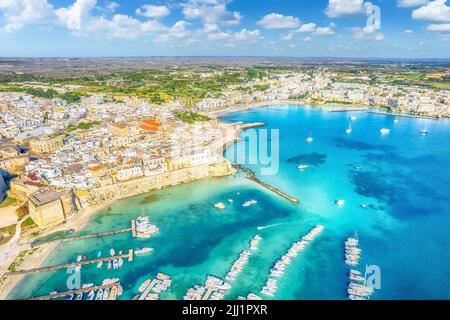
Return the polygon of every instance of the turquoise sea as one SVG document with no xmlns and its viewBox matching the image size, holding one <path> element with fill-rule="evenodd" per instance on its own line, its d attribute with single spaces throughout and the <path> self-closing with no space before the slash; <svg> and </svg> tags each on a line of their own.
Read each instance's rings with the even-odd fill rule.
<svg viewBox="0 0 450 320">
<path fill-rule="evenodd" d="M 224 121 L 266 122 L 268 126 L 256 130 L 279 129 L 280 145 L 279 172 L 275 175 L 259 177 L 264 181 L 300 199 L 302 203 L 295 205 L 248 180 L 241 174 L 231 177 L 199 181 L 115 202 L 112 206 L 96 215 L 81 233 L 85 234 L 129 227 L 129 221 L 145 212 L 160 229 L 160 234 L 148 240 L 135 240 L 128 234 L 62 244 L 44 264 L 49 265 L 75 260 L 79 254 L 94 258 L 100 250 L 105 257 L 113 246 L 117 251 L 146 246 L 156 249 L 151 255 L 136 258 L 119 270 L 97 269 L 95 265 L 83 267 L 81 273 L 83 283 L 100 283 L 106 277 L 119 277 L 124 290 L 123 300 L 133 297 L 144 280 L 161 272 L 171 275 L 173 286 L 162 295 L 162 299 L 181 299 L 190 286 L 203 283 L 207 274 L 223 277 L 242 250 L 246 249 L 251 238 L 258 233 L 263 237 L 258 250 L 233 285 L 229 299 L 252 292 L 259 294 L 273 264 L 291 245 L 318 223 L 327 228 L 307 249 L 296 258 L 279 282 L 279 291 L 273 299 L 346 299 L 348 268 L 343 261 L 343 242 L 357 230 L 362 251 L 361 270 L 367 265 L 378 265 L 381 271 L 381 288 L 372 295 L 372 299 L 450 299 L 450 293 L 450 152 L 450 122 L 379 115 L 361 112 L 330 112 L 324 109 L 296 106 L 273 106 L 225 116 Z M 54 272 L 27 276 L 11 293 L 10 298 L 22 299 L 55 291 L 66 291 L 66 270 Z M 356 116 L 351 135 L 345 133 L 350 116 Z M 255 206 L 243 207 L 242 203 L 251 199 L 259 201 Z M 223 211 L 213 208 L 219 200 L 227 205 Z M 303 173 L 296 168 L 300 163 L 310 165 Z M 390 134 L 381 136 L 380 128 L 391 128 Z M 304 141 L 311 132 L 315 140 L 310 144 Z M 334 202 L 344 198 L 345 204 L 339 208 Z M 258 232 L 257 226 L 276 225 Z M 258 174 L 259 164 L 248 165 Z M 429 129 L 428 136 L 418 132 L 425 127 Z"/>
</svg>

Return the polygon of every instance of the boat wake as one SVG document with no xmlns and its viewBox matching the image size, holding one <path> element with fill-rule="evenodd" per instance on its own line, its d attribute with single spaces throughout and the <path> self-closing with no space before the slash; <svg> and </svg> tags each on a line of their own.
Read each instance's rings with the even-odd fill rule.
<svg viewBox="0 0 450 320">
<path fill-rule="evenodd" d="M 257 227 L 257 230 L 262 230 L 275 227 L 280 226 L 288 223 L 286 222 L 282 223 L 279 223 L 265 226 L 261 226 Z"/>
</svg>

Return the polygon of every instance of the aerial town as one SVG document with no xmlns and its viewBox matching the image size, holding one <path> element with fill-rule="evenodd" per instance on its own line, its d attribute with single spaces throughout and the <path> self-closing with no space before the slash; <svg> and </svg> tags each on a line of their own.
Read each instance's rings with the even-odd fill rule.
<svg viewBox="0 0 450 320">
<path fill-rule="evenodd" d="M 386 111 L 433 117 L 450 117 L 450 94 L 449 90 L 387 84 L 371 84 L 367 75 L 342 77 L 336 82 L 337 71 L 318 67 L 312 71 L 267 70 L 254 76 L 226 86 L 213 96 L 209 95 L 195 100 L 176 97 L 166 101 L 155 103 L 146 98 L 120 93 L 91 93 L 82 95 L 77 99 L 64 99 L 64 93 L 81 92 L 83 85 L 50 85 L 44 82 L 26 81 L 19 84 L 23 90 L 7 91 L 9 86 L 3 86 L 0 95 L 0 166 L 2 173 L 0 182 L 2 207 L 12 207 L 29 216 L 40 230 L 59 224 L 82 208 L 114 199 L 118 199 L 209 176 L 229 175 L 235 172 L 229 162 L 222 157 L 223 145 L 236 138 L 236 127 L 222 123 L 216 118 L 216 114 L 279 102 L 329 106 L 366 106 Z M 197 75 L 200 79 L 218 78 L 229 72 L 226 68 L 199 71 Z M 56 91 L 61 97 L 43 97 L 45 92 Z M 114 77 L 107 82 L 112 86 L 123 80 Z M 185 76 L 185 71 L 172 72 L 172 77 Z"/>
</svg>

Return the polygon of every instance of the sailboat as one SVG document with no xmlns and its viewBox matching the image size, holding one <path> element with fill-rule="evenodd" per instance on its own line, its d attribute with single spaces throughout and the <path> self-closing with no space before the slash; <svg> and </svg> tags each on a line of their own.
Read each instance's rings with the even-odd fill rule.
<svg viewBox="0 0 450 320">
<path fill-rule="evenodd" d="M 429 132 L 426 126 L 425 128 L 420 130 L 420 133 L 423 134 L 428 134 Z"/>
<path fill-rule="evenodd" d="M 350 117 L 349 123 L 349 127 L 345 130 L 346 134 L 351 134 L 352 132 L 352 122 Z"/>
<path fill-rule="evenodd" d="M 306 142 L 311 143 L 312 143 L 314 139 L 313 140 L 312 133 L 310 130 L 310 135 L 309 136 L 306 140 Z"/>
</svg>

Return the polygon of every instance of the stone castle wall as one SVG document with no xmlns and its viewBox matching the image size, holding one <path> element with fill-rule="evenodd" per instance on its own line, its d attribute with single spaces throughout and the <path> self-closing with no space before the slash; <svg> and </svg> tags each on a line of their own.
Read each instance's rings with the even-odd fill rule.
<svg viewBox="0 0 450 320">
<path fill-rule="evenodd" d="M 201 165 L 172 171 L 148 177 L 144 177 L 114 184 L 110 186 L 106 186 L 90 189 L 80 200 L 83 206 L 100 204 L 107 201 L 125 198 L 142 194 L 152 191 L 193 181 L 210 177 L 219 177 L 234 174 L 236 171 L 227 160 L 219 163 Z"/>
</svg>

